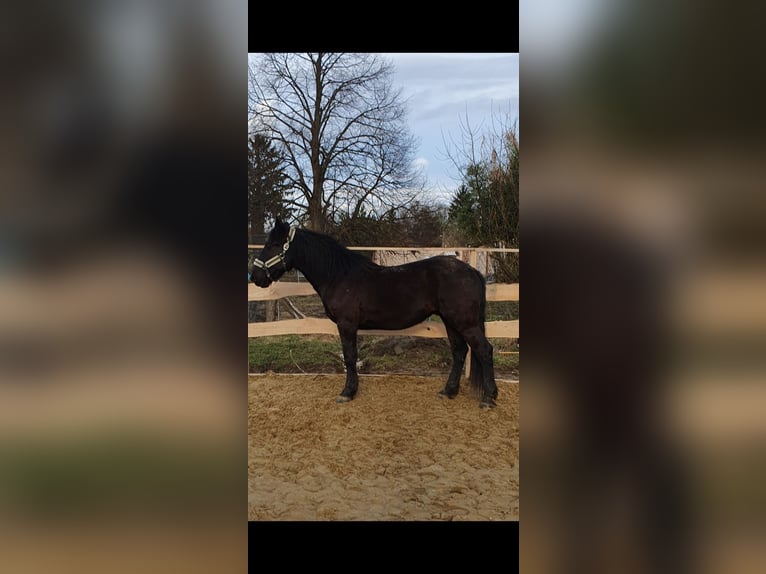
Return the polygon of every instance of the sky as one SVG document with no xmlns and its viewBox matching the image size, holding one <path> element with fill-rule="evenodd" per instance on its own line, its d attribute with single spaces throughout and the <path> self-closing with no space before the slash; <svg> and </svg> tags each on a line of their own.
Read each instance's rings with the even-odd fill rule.
<svg viewBox="0 0 766 574">
<path fill-rule="evenodd" d="M 415 161 L 424 167 L 428 182 L 427 192 L 436 199 L 447 202 L 459 183 L 457 170 L 445 155 L 450 139 L 460 142 L 461 128 L 467 118 L 473 130 L 491 129 L 493 116 L 508 115 L 511 122 L 518 122 L 519 110 L 519 53 L 435 53 L 387 53 L 382 55 L 391 60 L 395 68 L 394 83 L 403 88 L 403 96 L 409 99 L 409 123 L 412 133 L 420 142 Z"/>
<path fill-rule="evenodd" d="M 393 79 L 394 85 L 402 88 L 402 95 L 409 100 L 408 124 L 419 144 L 415 156 L 415 164 L 424 170 L 427 181 L 426 193 L 432 201 L 448 204 L 452 195 L 459 185 L 459 172 L 446 156 L 451 139 L 459 143 L 466 117 L 472 129 L 479 133 L 485 130 L 491 130 L 493 117 L 507 116 L 511 123 L 518 123 L 519 109 L 519 53 L 385 53 L 381 55 L 393 63 L 395 72 Z"/>
</svg>

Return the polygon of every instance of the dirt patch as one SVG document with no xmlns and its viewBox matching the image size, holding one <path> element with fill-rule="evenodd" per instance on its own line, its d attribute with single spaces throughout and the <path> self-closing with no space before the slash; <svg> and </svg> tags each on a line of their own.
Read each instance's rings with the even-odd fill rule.
<svg viewBox="0 0 766 574">
<path fill-rule="evenodd" d="M 498 407 L 483 411 L 465 385 L 454 400 L 439 399 L 436 392 L 444 386 L 444 378 L 404 376 L 361 376 L 357 399 L 344 405 L 334 402 L 344 383 L 344 375 L 263 375 L 249 376 L 249 408 L 248 515 L 250 520 L 519 520 L 518 417 L 518 383 L 498 380 Z"/>
</svg>

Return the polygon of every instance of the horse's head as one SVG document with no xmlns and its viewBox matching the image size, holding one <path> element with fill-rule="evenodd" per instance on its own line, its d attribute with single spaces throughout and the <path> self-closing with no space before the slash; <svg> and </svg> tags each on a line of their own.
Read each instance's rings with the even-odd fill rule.
<svg viewBox="0 0 766 574">
<path fill-rule="evenodd" d="M 295 229 L 291 228 L 289 224 L 277 218 L 274 227 L 268 236 L 265 244 L 260 254 L 251 256 L 248 267 L 248 272 L 253 283 L 260 287 L 267 287 L 274 281 L 279 280 L 284 273 L 292 268 L 292 259 L 289 252 Z"/>
</svg>

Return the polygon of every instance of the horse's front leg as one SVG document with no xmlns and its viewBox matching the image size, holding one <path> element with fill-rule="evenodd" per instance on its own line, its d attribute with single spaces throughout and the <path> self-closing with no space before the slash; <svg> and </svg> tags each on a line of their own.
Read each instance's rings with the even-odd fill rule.
<svg viewBox="0 0 766 574">
<path fill-rule="evenodd" d="M 357 358 L 358 354 L 357 347 L 357 330 L 355 326 L 343 326 L 339 325 L 339 332 L 341 340 L 346 370 L 346 382 L 344 388 L 335 402 L 344 403 L 352 400 L 356 394 L 358 389 Z"/>
</svg>

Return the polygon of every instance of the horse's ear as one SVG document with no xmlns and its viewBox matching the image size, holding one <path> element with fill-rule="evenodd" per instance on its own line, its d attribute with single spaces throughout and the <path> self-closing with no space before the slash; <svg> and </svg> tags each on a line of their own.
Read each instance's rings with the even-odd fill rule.
<svg viewBox="0 0 766 574">
<path fill-rule="evenodd" d="M 285 233 L 289 232 L 290 227 L 289 223 L 279 218 L 275 218 L 275 228 L 277 228 L 281 231 Z"/>
<path fill-rule="evenodd" d="M 282 232 L 286 233 L 289 229 L 289 224 L 282 220 L 279 216 L 275 216 L 274 230 L 280 233 Z"/>
</svg>

